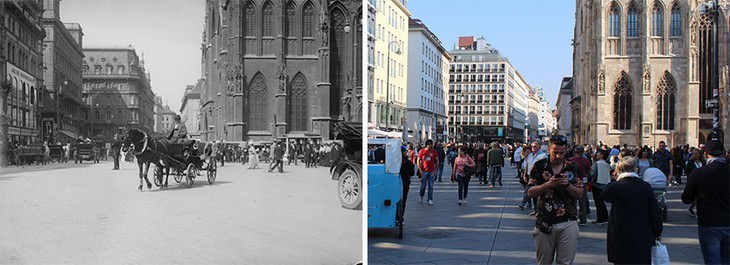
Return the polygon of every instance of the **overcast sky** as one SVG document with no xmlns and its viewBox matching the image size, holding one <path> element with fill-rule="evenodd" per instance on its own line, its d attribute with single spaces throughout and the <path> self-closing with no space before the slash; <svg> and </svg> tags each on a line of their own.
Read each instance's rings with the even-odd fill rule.
<svg viewBox="0 0 730 265">
<path fill-rule="evenodd" d="M 452 50 L 459 36 L 485 37 L 503 56 L 507 57 L 513 66 L 517 69 L 530 85 L 543 87 L 551 107 L 555 107 L 560 83 L 563 77 L 572 75 L 572 52 L 571 41 L 573 37 L 575 1 L 563 0 L 556 1 L 532 0 L 409 0 L 408 6 L 413 18 L 421 19 L 432 32 L 440 39 L 447 50 Z"/>
<path fill-rule="evenodd" d="M 168 103 L 174 111 L 179 112 L 181 101 L 186 85 L 193 85 L 201 75 L 201 46 L 205 0 L 62 0 L 60 10 L 61 20 L 65 23 L 80 23 L 84 32 L 83 47 L 102 46 L 125 46 L 132 45 L 140 56 L 144 54 L 145 66 L 151 75 L 151 86 L 155 94 L 162 97 L 163 104 Z"/>
</svg>

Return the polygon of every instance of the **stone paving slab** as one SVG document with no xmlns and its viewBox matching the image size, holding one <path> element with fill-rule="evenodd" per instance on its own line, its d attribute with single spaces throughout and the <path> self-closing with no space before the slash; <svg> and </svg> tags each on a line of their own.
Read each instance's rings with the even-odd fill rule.
<svg viewBox="0 0 730 265">
<path fill-rule="evenodd" d="M 472 178 L 467 204 L 461 206 L 457 205 L 457 184 L 444 179 L 444 182 L 436 182 L 434 190 L 434 206 L 419 203 L 420 180 L 414 177 L 410 189 L 405 217 L 404 235 L 403 239 L 397 239 L 395 230 L 368 229 L 368 264 L 532 264 L 536 263 L 534 242 L 531 235 L 535 218 L 527 214 L 532 210 L 520 210 L 516 205 L 522 200 L 523 191 L 515 176 L 516 170 L 510 167 L 503 167 L 503 186 L 492 188 L 479 184 L 478 180 Z M 668 247 L 672 264 L 695 264 L 703 262 L 697 236 L 696 219 L 688 214 L 685 205 L 681 203 L 680 198 L 683 186 L 669 188 L 667 196 L 669 209 L 669 219 L 664 225 L 663 241 Z M 589 224 L 581 227 L 575 264 L 608 264 L 606 253 L 606 233 L 607 225 L 597 225 Z M 595 210 L 590 192 L 591 212 L 589 221 L 595 219 Z M 448 167 L 443 174 L 451 174 Z"/>
</svg>

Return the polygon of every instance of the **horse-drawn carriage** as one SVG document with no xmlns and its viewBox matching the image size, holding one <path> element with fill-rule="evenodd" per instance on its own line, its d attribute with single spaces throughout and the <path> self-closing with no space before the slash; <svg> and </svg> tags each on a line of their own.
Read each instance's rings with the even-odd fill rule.
<svg viewBox="0 0 730 265">
<path fill-rule="evenodd" d="M 129 129 L 125 132 L 124 143 L 122 149 L 123 152 L 127 152 L 130 148 L 136 158 L 139 169 L 140 184 L 138 188 L 141 192 L 143 185 L 142 179 L 146 180 L 147 187 L 151 190 L 151 184 L 148 179 L 147 175 L 150 164 L 155 164 L 153 181 L 157 187 L 167 187 L 168 180 L 171 170 L 174 175 L 174 179 L 178 184 L 185 178 L 185 183 L 188 188 L 192 187 L 195 180 L 201 170 L 206 171 L 209 184 L 213 184 L 217 174 L 217 167 L 214 156 L 203 151 L 204 149 L 204 144 L 196 140 L 186 140 L 181 143 L 176 141 L 170 141 L 166 139 L 154 138 L 137 129 Z M 163 176 L 165 177 L 164 183 Z"/>
<path fill-rule="evenodd" d="M 171 169 L 174 176 L 174 180 L 178 183 L 182 182 L 184 177 L 185 183 L 188 188 L 192 187 L 193 183 L 201 170 L 206 171 L 207 179 L 209 184 L 214 184 L 217 173 L 217 165 L 213 156 L 206 156 L 203 151 L 205 144 L 194 140 L 183 143 L 167 143 L 167 154 L 161 153 L 163 163 L 162 167 L 156 167 L 154 173 L 154 181 L 156 186 L 167 186 L 167 181 L 162 184 L 162 178 L 165 173 L 169 176 Z"/>
<path fill-rule="evenodd" d="M 62 163 L 64 163 L 68 162 L 68 158 L 65 155 L 65 151 L 63 145 L 49 145 L 50 155 L 49 160 L 54 160 L 58 163 L 64 162 Z"/>
<path fill-rule="evenodd" d="M 77 144 L 75 154 L 75 163 L 83 163 L 83 161 L 92 161 L 95 163 L 99 163 L 98 148 L 94 144 L 88 143 L 81 143 Z"/>
<path fill-rule="evenodd" d="M 35 145 L 31 145 L 23 146 L 17 148 L 13 150 L 14 162 L 17 166 L 34 164 L 45 163 L 45 157 L 43 145 Z"/>
</svg>

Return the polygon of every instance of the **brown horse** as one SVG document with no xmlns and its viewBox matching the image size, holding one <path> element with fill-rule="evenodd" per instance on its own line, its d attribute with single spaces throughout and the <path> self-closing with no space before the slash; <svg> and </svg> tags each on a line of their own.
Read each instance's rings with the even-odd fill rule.
<svg viewBox="0 0 730 265">
<path fill-rule="evenodd" d="M 127 152 L 131 146 L 132 151 L 136 158 L 139 169 L 139 173 L 140 183 L 138 187 L 139 192 L 143 190 L 143 177 L 146 182 L 148 189 L 151 189 L 151 184 L 147 177 L 150 164 L 153 163 L 159 168 L 164 168 L 161 163 L 162 159 L 161 154 L 167 154 L 167 149 L 166 145 L 159 143 L 159 141 L 150 137 L 143 131 L 136 129 L 128 129 L 124 134 L 124 143 L 122 149 L 123 152 Z"/>
</svg>

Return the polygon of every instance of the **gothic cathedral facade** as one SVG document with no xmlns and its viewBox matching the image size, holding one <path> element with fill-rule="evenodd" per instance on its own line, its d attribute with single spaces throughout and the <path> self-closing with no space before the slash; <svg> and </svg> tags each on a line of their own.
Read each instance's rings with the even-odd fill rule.
<svg viewBox="0 0 730 265">
<path fill-rule="evenodd" d="M 206 140 L 247 141 L 269 141 L 276 138 L 320 138 L 324 140 L 333 139 L 331 126 L 333 122 L 342 121 L 360 125 L 362 114 L 362 2 L 357 0 L 207 0 L 202 47 L 202 69 L 203 88 L 201 92 L 201 139 Z"/>
<path fill-rule="evenodd" d="M 705 105 L 706 100 L 712 97 L 712 66 L 710 58 L 714 54 L 712 46 L 712 15 L 699 10 L 704 1 L 698 0 L 577 0 L 574 38 L 573 72 L 574 84 L 571 106 L 573 113 L 571 136 L 574 142 L 582 144 L 620 144 L 657 146 L 658 141 L 664 141 L 671 146 L 685 144 L 696 146 L 705 142 L 712 128 L 712 113 Z M 720 117 L 720 125 L 725 131 L 726 144 L 729 139 L 728 135 L 728 112 L 728 64 L 730 60 L 730 37 L 728 33 L 728 1 L 721 0 L 719 4 L 718 29 Z"/>
</svg>

